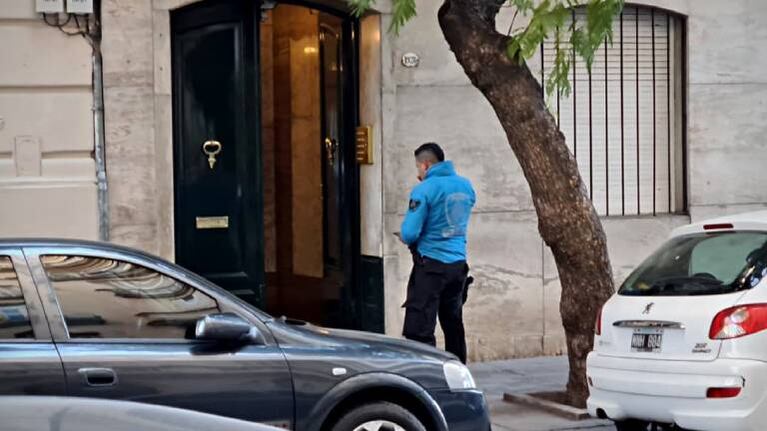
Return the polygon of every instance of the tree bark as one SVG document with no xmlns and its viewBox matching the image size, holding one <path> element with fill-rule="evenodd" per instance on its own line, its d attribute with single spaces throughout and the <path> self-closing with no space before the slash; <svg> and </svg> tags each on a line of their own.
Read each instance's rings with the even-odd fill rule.
<svg viewBox="0 0 767 431">
<path fill-rule="evenodd" d="M 445 0 L 439 11 L 439 22 L 445 38 L 473 85 L 479 89 L 490 103 L 499 119 L 527 180 L 538 217 L 539 233 L 554 255 L 562 287 L 560 309 L 567 342 L 570 370 L 567 386 L 567 397 L 570 404 L 583 407 L 588 396 L 586 377 L 586 357 L 593 347 L 595 319 L 599 309 L 614 291 L 612 273 L 603 229 L 579 172 L 575 158 L 570 152 L 553 116 L 545 105 L 542 88 L 527 66 L 509 58 L 506 50 L 511 38 L 496 31 L 495 17 L 505 0 Z"/>
</svg>

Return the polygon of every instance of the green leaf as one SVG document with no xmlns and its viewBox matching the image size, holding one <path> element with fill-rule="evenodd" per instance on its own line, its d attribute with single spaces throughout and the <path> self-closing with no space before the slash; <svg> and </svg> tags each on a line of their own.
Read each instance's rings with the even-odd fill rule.
<svg viewBox="0 0 767 431">
<path fill-rule="evenodd" d="M 595 53 L 602 45 L 606 41 L 612 42 L 612 28 L 614 17 L 622 10 L 623 4 L 623 0 L 590 0 L 586 8 L 586 22 L 574 33 L 571 41 L 577 54 L 585 61 L 587 68 L 590 73 L 592 67 Z"/>
<path fill-rule="evenodd" d="M 525 14 L 533 9 L 534 5 L 534 0 L 511 0 L 510 2 L 511 6 L 515 7 L 521 14 Z"/>
<path fill-rule="evenodd" d="M 360 17 L 375 4 L 375 0 L 348 0 L 348 4 L 351 6 L 353 15 L 358 18 Z"/>
<path fill-rule="evenodd" d="M 398 35 L 401 28 L 411 19 L 416 16 L 416 7 L 415 0 L 393 0 L 392 21 L 388 31 Z"/>
<path fill-rule="evenodd" d="M 519 42 L 519 38 L 513 38 L 507 47 L 507 55 L 513 60 L 517 60 L 520 64 L 524 63 L 525 58 L 522 56 L 520 56 L 521 47 Z"/>
<path fill-rule="evenodd" d="M 567 8 L 558 2 L 549 0 L 543 0 L 533 9 L 529 24 L 525 30 L 517 34 L 513 37 L 508 50 L 513 57 L 517 57 L 523 60 L 531 58 L 538 50 L 540 46 L 549 34 L 558 27 L 563 26 L 565 20 L 569 14 Z M 533 7 L 528 4 L 523 6 Z M 514 0 L 521 2 L 524 0 Z"/>
<path fill-rule="evenodd" d="M 547 80 L 545 89 L 548 97 L 555 93 L 566 96 L 569 96 L 571 90 L 570 77 L 570 73 L 572 62 L 572 52 L 566 49 L 561 45 L 564 37 L 564 33 L 561 28 L 556 30 L 554 39 L 555 57 L 554 64 Z"/>
<path fill-rule="evenodd" d="M 522 63 L 535 55 L 543 42 L 553 38 L 555 51 L 554 64 L 544 85 L 548 97 L 555 93 L 568 96 L 571 90 L 570 73 L 576 58 L 580 58 L 585 62 L 590 74 L 596 52 L 606 41 L 611 43 L 613 35 L 612 29 L 613 21 L 623 8 L 624 0 L 541 0 L 535 5 L 533 0 L 510 0 L 511 5 L 517 8 L 518 12 L 528 16 L 529 22 L 525 29 L 514 33 L 507 47 L 508 56 Z M 576 8 L 585 11 L 585 18 L 575 20 L 571 18 Z"/>
</svg>

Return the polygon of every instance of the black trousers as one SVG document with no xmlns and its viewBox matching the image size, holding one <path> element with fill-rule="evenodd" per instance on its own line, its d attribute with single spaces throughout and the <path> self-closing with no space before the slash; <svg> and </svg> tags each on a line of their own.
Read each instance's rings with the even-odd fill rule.
<svg viewBox="0 0 767 431">
<path fill-rule="evenodd" d="M 464 286 L 468 271 L 468 265 L 463 261 L 448 264 L 414 254 L 414 263 L 407 289 L 407 300 L 403 306 L 406 310 L 403 335 L 408 339 L 436 346 L 435 329 L 438 316 L 445 338 L 445 350 L 456 355 L 465 364 L 467 353 L 462 313 Z"/>
</svg>

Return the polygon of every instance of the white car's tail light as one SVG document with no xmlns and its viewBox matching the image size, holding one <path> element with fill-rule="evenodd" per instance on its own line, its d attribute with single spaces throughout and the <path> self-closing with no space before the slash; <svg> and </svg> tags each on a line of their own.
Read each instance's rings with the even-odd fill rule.
<svg viewBox="0 0 767 431">
<path fill-rule="evenodd" d="M 600 307 L 597 314 L 595 325 L 595 334 L 599 336 L 600 334 L 601 336 L 602 324 L 602 311 L 603 307 Z"/>
<path fill-rule="evenodd" d="M 721 340 L 731 339 L 746 336 L 767 329 L 767 304 L 751 304 L 732 307 L 721 311 L 713 319 L 709 333 L 709 338 Z"/>
<path fill-rule="evenodd" d="M 708 388 L 706 396 L 709 398 L 731 398 L 735 397 L 739 395 L 741 391 L 741 387 L 736 387 L 734 388 L 730 387 L 728 388 Z"/>
</svg>

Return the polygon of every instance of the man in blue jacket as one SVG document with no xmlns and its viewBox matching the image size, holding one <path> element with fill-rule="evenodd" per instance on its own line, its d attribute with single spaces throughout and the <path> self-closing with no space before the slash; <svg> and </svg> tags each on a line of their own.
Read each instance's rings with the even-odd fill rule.
<svg viewBox="0 0 767 431">
<path fill-rule="evenodd" d="M 444 333 L 446 350 L 456 355 L 462 362 L 466 363 L 466 346 L 462 315 L 463 293 L 468 271 L 466 260 L 466 234 L 471 212 L 476 200 L 475 193 L 469 180 L 457 175 L 451 161 L 445 161 L 442 149 L 436 143 L 425 143 L 414 152 L 420 183 L 411 192 L 408 209 L 401 227 L 400 238 L 412 250 L 414 263 L 407 290 L 406 313 L 403 334 L 406 338 L 436 346 L 435 333 L 437 315 Z"/>
</svg>

